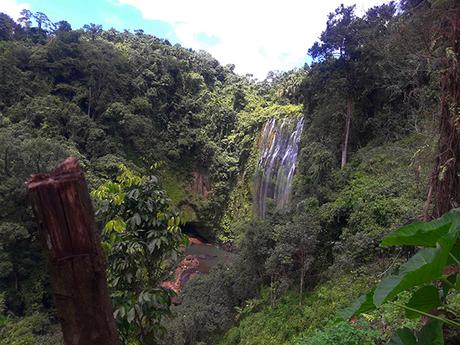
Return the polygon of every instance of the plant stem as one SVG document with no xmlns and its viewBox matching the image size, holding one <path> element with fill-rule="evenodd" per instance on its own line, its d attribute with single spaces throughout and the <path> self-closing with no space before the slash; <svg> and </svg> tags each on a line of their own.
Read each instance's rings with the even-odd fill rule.
<svg viewBox="0 0 460 345">
<path fill-rule="evenodd" d="M 427 313 L 407 306 L 396 302 L 390 302 L 393 304 L 404 309 L 406 309 L 417 313 L 440 321 L 449 325 L 456 328 L 460 329 L 460 323 L 441 317 Z"/>
<path fill-rule="evenodd" d="M 455 285 L 451 282 L 445 277 L 442 277 L 441 280 L 442 281 L 448 285 L 453 288 L 455 288 Z"/>
<path fill-rule="evenodd" d="M 449 254 L 455 262 L 459 265 L 460 265 L 460 260 L 455 257 L 452 253 L 449 253 Z"/>
</svg>

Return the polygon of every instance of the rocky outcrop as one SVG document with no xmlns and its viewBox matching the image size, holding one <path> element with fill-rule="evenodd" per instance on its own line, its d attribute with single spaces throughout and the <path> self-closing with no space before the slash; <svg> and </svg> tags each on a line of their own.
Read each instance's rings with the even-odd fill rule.
<svg viewBox="0 0 460 345">
<path fill-rule="evenodd" d="M 179 264 L 175 270 L 173 280 L 166 281 L 161 284 L 162 287 L 169 289 L 175 292 L 176 296 L 172 297 L 172 303 L 176 304 L 180 304 L 179 294 L 185 284 L 194 276 L 201 273 L 206 273 L 203 268 L 200 262 L 200 257 L 197 255 L 189 254 L 184 257 Z M 199 238 L 189 237 L 189 246 L 198 245 L 203 245 L 203 243 Z"/>
<path fill-rule="evenodd" d="M 208 174 L 199 171 L 195 171 L 193 172 L 192 173 L 193 179 L 192 183 L 191 190 L 193 194 L 201 196 L 205 198 L 208 198 L 210 187 L 209 178 Z"/>
<path fill-rule="evenodd" d="M 189 245 L 185 248 L 183 250 L 184 257 L 174 271 L 173 279 L 163 282 L 160 286 L 174 291 L 176 295 L 172 300 L 175 305 L 180 303 L 179 295 L 185 285 L 196 275 L 208 273 L 210 269 L 219 263 L 230 262 L 235 255 L 224 250 L 219 246 L 212 244 L 203 242 L 202 240 L 195 237 L 189 237 Z"/>
<path fill-rule="evenodd" d="M 161 284 L 162 287 L 169 289 L 175 292 L 177 294 L 172 299 L 172 303 L 176 304 L 180 304 L 179 294 L 184 285 L 195 275 L 200 273 L 200 262 L 198 256 L 194 255 L 187 255 L 180 263 L 176 269 L 174 275 L 174 280 L 166 281 Z"/>
</svg>

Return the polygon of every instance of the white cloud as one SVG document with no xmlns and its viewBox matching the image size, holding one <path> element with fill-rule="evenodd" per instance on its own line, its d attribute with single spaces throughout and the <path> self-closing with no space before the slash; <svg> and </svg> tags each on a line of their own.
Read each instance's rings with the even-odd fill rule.
<svg viewBox="0 0 460 345">
<path fill-rule="evenodd" d="M 112 0 L 117 3 L 130 5 L 140 10 L 145 19 L 160 20 L 171 24 L 176 35 L 183 46 L 207 50 L 223 64 L 234 63 L 238 73 L 250 73 L 262 79 L 269 70 L 286 70 L 301 66 L 306 60 L 306 52 L 324 29 L 328 13 L 332 11 L 342 3 L 348 5 L 356 3 L 359 12 L 363 13 L 369 7 L 383 3 L 388 0 L 195 0 Z M 19 2 L 22 0 L 0 0 L 0 10 L 17 19 L 22 8 L 30 8 L 29 4 Z M 196 38 L 201 33 L 217 38 L 217 44 L 210 45 Z"/>
<path fill-rule="evenodd" d="M 22 3 L 15 0 L 1 0 L 0 7 L 0 12 L 6 13 L 7 14 L 15 20 L 19 18 L 20 14 L 20 12 L 24 9 L 30 9 L 30 5 L 26 3 Z"/>
<path fill-rule="evenodd" d="M 121 3 L 130 5 L 140 10 L 145 19 L 165 21 L 173 25 L 174 31 L 183 46 L 207 50 L 223 64 L 234 63 L 238 73 L 250 73 L 259 78 L 264 78 L 269 70 L 286 70 L 301 66 L 305 61 L 307 50 L 317 39 L 324 29 L 328 14 L 342 3 L 348 5 L 356 3 L 358 12 L 362 13 L 369 7 L 383 3 L 386 0 L 224 0 L 117 0 Z M 195 36 L 200 33 L 219 38 L 218 44 L 210 46 L 200 41 Z"/>
</svg>

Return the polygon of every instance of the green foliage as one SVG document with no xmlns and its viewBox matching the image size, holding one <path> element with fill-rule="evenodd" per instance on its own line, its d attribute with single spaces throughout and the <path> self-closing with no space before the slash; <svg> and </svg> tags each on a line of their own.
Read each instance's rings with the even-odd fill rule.
<svg viewBox="0 0 460 345">
<path fill-rule="evenodd" d="M 400 228 L 391 233 L 382 240 L 381 246 L 394 246 L 409 245 L 427 247 L 435 247 L 439 239 L 448 233 L 454 222 L 458 221 L 457 211 L 453 210 L 439 218 L 429 222 L 418 222 L 407 225 Z"/>
<path fill-rule="evenodd" d="M 398 273 L 387 278 L 377 287 L 374 293 L 374 304 L 380 305 L 395 296 L 400 292 L 412 287 L 420 285 L 441 278 L 450 251 L 454 243 L 455 239 L 443 241 L 439 248 L 433 249 L 422 249 L 416 254 L 406 263 L 401 266 Z"/>
<path fill-rule="evenodd" d="M 172 309 L 174 317 L 171 319 L 166 319 L 164 323 L 167 330 L 167 334 L 162 344 L 180 345 L 187 344 L 195 344 L 201 341 L 214 344 L 221 333 L 230 328 L 234 321 L 234 306 L 238 304 L 238 301 L 248 298 L 248 292 L 238 287 L 239 284 L 235 284 L 239 278 L 233 267 L 225 266 L 219 266 L 206 275 L 195 277 L 187 284 L 184 290 L 181 294 L 182 303 Z"/>
<path fill-rule="evenodd" d="M 321 230 L 316 212 L 315 201 L 311 201 L 296 209 L 297 214 L 292 217 L 292 221 L 289 221 L 284 224 L 275 226 L 273 232 L 273 238 L 274 246 L 269 253 L 269 255 L 265 262 L 265 266 L 266 274 L 270 276 L 271 285 L 273 290 L 274 283 L 281 284 L 287 278 L 291 278 L 299 281 L 299 301 L 301 304 L 305 287 L 305 280 L 307 273 L 311 271 L 317 250 L 318 236 Z"/>
<path fill-rule="evenodd" d="M 178 215 L 170 211 L 169 200 L 164 192 L 159 188 L 156 176 L 138 176 L 124 166 L 120 166 L 121 172 L 115 182 L 107 181 L 91 193 L 100 203 L 99 212 L 105 220 L 103 234 L 103 246 L 106 252 L 109 267 L 108 277 L 114 308 L 114 315 L 118 323 L 118 328 L 124 342 L 128 343 L 131 339 L 139 339 L 144 344 L 156 343 L 161 334 L 159 328 L 162 318 L 169 313 L 171 292 L 160 287 L 160 283 L 166 279 L 165 263 L 186 241 L 180 230 L 181 221 Z"/>
<path fill-rule="evenodd" d="M 377 288 L 374 294 L 374 304 L 379 305 L 395 296 L 400 292 L 409 288 L 434 281 L 443 278 L 443 274 L 445 266 L 449 265 L 452 257 L 456 259 L 458 252 L 458 246 L 454 246 L 459 237 L 460 213 L 458 209 L 449 212 L 449 216 L 447 216 L 437 222 L 437 227 L 432 227 L 433 223 L 426 226 L 422 223 L 418 225 L 418 229 L 412 234 L 412 241 L 420 243 L 424 238 L 429 237 L 433 238 L 437 236 L 436 244 L 435 248 L 423 248 L 404 264 L 400 268 L 398 274 L 389 277 L 383 280 Z M 408 242 L 408 238 L 404 237 L 399 242 L 397 239 L 403 237 L 398 235 L 398 229 L 392 237 L 392 241 L 393 245 L 402 245 Z M 450 226 L 446 235 L 438 229 L 446 224 Z M 431 228 L 432 235 L 430 235 L 420 229 L 426 230 L 426 228 Z M 406 229 L 402 228 L 401 231 L 405 235 Z"/>
<path fill-rule="evenodd" d="M 291 339 L 300 332 L 309 323 L 305 319 L 302 310 L 298 305 L 298 295 L 291 293 L 286 295 L 279 299 L 275 306 L 270 306 L 270 293 L 266 289 L 262 303 L 262 310 L 251 313 L 240 321 L 239 325 L 228 332 L 220 342 L 221 345 L 233 345 L 242 344 L 246 345 L 253 344 L 263 344 L 272 345 L 289 344 Z M 246 312 L 243 310 L 242 316 Z"/>
<path fill-rule="evenodd" d="M 415 291 L 411 298 L 407 304 L 407 306 L 411 308 L 411 310 L 406 310 L 406 316 L 409 318 L 418 318 L 420 315 L 413 309 L 427 313 L 434 309 L 438 307 L 441 303 L 438 290 L 435 286 L 428 285 L 422 287 Z"/>
<path fill-rule="evenodd" d="M 412 166 L 413 157 L 418 145 L 414 143 L 415 139 L 408 138 L 399 142 L 391 143 L 377 147 L 365 148 L 357 152 L 355 157 L 351 159 L 345 172 L 338 176 L 338 184 L 332 188 L 338 191 L 328 194 L 331 201 L 321 205 L 321 215 L 334 243 L 332 251 L 335 260 L 331 270 L 351 269 L 359 265 L 368 263 L 383 255 L 388 255 L 390 251 L 384 250 L 378 245 L 382 238 L 393 229 L 405 223 L 415 220 L 423 204 L 424 196 L 423 187 L 414 183 L 418 173 Z"/>
<path fill-rule="evenodd" d="M 419 339 L 417 344 L 443 344 L 443 324 L 449 327 L 460 329 L 460 323 L 456 322 L 458 315 L 458 311 L 450 309 L 446 303 L 446 296 L 451 292 L 458 295 L 458 287 L 453 283 L 457 277 L 457 269 L 449 271 L 449 267 L 460 265 L 458 258 L 459 251 L 460 209 L 454 209 L 440 218 L 427 224 L 421 222 L 400 228 L 383 240 L 381 245 L 400 245 L 415 244 L 425 246 L 399 268 L 398 272 L 383 279 L 373 292 L 365 298 L 355 302 L 352 313 L 345 313 L 347 317 L 351 314 L 358 314 L 364 311 L 361 301 L 366 304 L 365 311 L 377 307 L 386 302 L 392 303 L 397 307 L 405 309 L 407 318 L 416 318 L 422 315 L 431 318 L 430 322 L 425 325 L 417 336 Z M 391 302 L 394 297 L 404 291 L 410 291 L 414 288 L 420 286 L 405 305 L 397 302 Z M 396 334 L 394 338 L 395 343 L 399 342 L 405 344 L 415 343 L 413 336 L 408 340 L 402 339 L 408 331 L 404 331 L 400 334 Z M 374 306 L 370 305 L 369 298 L 372 294 Z M 435 283 L 441 281 L 442 285 Z"/>
<path fill-rule="evenodd" d="M 437 320 L 430 320 L 421 330 L 417 337 L 413 333 L 410 329 L 405 328 L 398 330 L 395 334 L 390 340 L 388 344 L 391 345 L 444 345 L 443 333 L 442 328 L 442 322 Z"/>
<path fill-rule="evenodd" d="M 180 202 L 185 200 L 187 196 L 185 192 L 185 183 L 182 177 L 170 171 L 161 171 L 160 174 L 161 184 L 171 201 L 172 205 L 177 207 Z"/>
<path fill-rule="evenodd" d="M 370 311 L 375 310 L 376 308 L 373 301 L 374 291 L 373 289 L 372 291 L 366 294 L 361 296 L 349 306 L 341 310 L 338 315 L 342 318 L 348 320 L 354 315 L 361 314 Z"/>
<path fill-rule="evenodd" d="M 155 161 L 164 162 L 161 171 L 165 171 L 162 182 L 173 200 L 172 205 L 184 211 L 185 220 L 199 220 L 214 225 L 213 230 L 217 233 L 236 177 L 246 160 L 239 158 L 244 148 L 236 138 L 240 117 L 234 107 L 242 110 L 274 104 L 260 95 L 254 82 L 235 74 L 232 68 L 221 66 L 209 53 L 193 51 L 143 33 L 119 32 L 113 29 L 103 31 L 99 24 L 88 24 L 81 30 L 73 30 L 65 20 L 53 23 L 42 13 L 24 11 L 18 23 L 5 14 L 0 14 L 0 132 L 0 256 L 0 290 L 5 296 L 5 312 L 21 316 L 52 307 L 44 262 L 37 237 L 37 228 L 28 206 L 23 184 L 30 174 L 49 171 L 61 160 L 70 155 L 79 157 L 91 189 L 116 177 L 120 162 L 142 174 Z M 147 221 L 132 215 L 124 214 L 107 220 L 108 225 L 104 232 L 119 238 L 124 234 L 123 228 L 142 227 Z M 189 191 L 193 171 L 202 171 L 210 177 L 211 188 L 208 199 L 197 202 Z M 248 131 L 247 140 L 253 142 L 262 121 Z M 164 218 L 155 216 L 158 228 L 171 218 L 169 207 Z M 169 249 L 160 236 L 152 247 Z M 143 181 L 142 186 L 157 191 L 153 181 Z M 169 203 L 155 194 L 152 198 L 158 198 L 160 208 Z M 118 196 L 124 200 L 132 200 L 131 196 Z M 238 89 L 239 95 L 233 104 Z"/>
<path fill-rule="evenodd" d="M 372 345 L 376 343 L 375 341 L 379 335 L 378 331 L 371 330 L 368 324 L 363 325 L 361 324 L 351 325 L 347 322 L 339 322 L 320 331 L 317 331 L 310 336 L 301 339 L 295 344 L 302 345 L 314 345 L 318 344 L 325 345 Z M 362 327 L 366 329 L 361 329 Z"/>
<path fill-rule="evenodd" d="M 219 239 L 224 242 L 234 240 L 243 235 L 239 230 L 254 217 L 254 206 L 252 205 L 251 182 L 246 181 L 243 177 L 239 177 L 236 185 L 230 193 L 228 205 L 222 219 L 223 234 L 221 234 Z M 246 171 L 250 170 L 246 167 Z"/>
<path fill-rule="evenodd" d="M 401 328 L 403 329 L 398 330 L 395 334 L 390 340 L 388 344 L 391 345 L 416 345 L 417 341 L 414 335 L 410 330 L 406 328 Z"/>
<path fill-rule="evenodd" d="M 32 173 L 49 171 L 57 162 L 76 151 L 74 146 L 58 138 L 51 138 L 43 137 L 32 131 L 24 122 L 0 127 L 0 154 L 2 158 L 0 165 L 0 254 L 1 259 L 0 270 L 0 290 L 5 293 L 6 309 L 17 315 L 40 311 L 42 304 L 49 305 L 50 297 L 46 290 L 47 281 L 45 264 L 39 244 L 37 226 L 32 220 L 31 210 L 29 209 L 23 184 Z"/>
<path fill-rule="evenodd" d="M 306 208 L 314 205 L 305 205 L 305 212 L 300 216 L 294 217 L 292 221 L 283 223 L 281 218 L 277 221 L 259 220 L 244 224 L 242 228 L 235 231 L 242 233 L 239 254 L 234 261 L 226 266 L 214 269 L 207 275 L 192 279 L 181 294 L 182 304 L 173 310 L 176 316 L 167 323 L 169 337 L 165 339 L 165 344 L 185 344 L 203 341 L 210 343 L 214 343 L 220 333 L 224 332 L 231 327 L 236 317 L 245 320 L 244 315 L 250 315 L 248 303 L 242 310 L 239 306 L 245 301 L 257 296 L 262 283 L 271 282 L 270 289 L 266 290 L 269 303 L 275 305 L 292 282 L 299 286 L 301 297 L 305 283 L 304 279 L 310 268 L 315 250 L 315 240 L 320 227 L 313 212 Z M 289 325 L 284 326 L 291 336 L 296 333 Z M 298 304 L 300 299 L 298 293 L 293 295 Z M 295 314 L 296 322 L 300 322 L 300 314 Z M 278 312 L 284 315 L 288 313 L 289 309 Z M 274 322 L 279 322 L 278 318 L 273 318 Z M 293 305 L 288 305 L 291 310 Z"/>
<path fill-rule="evenodd" d="M 272 72 L 266 80 L 259 83 L 233 73 L 234 66 L 222 66 L 206 52 L 196 52 L 143 33 L 120 32 L 91 23 L 76 31 L 65 21 L 54 23 L 42 13 L 24 10 L 18 22 L 0 13 L 0 210 L 0 291 L 5 301 L 3 313 L 28 316 L 51 306 L 44 266 L 37 240 L 37 231 L 27 205 L 22 183 L 31 173 L 47 171 L 68 154 L 79 156 L 91 187 L 102 186 L 96 191 L 104 219 L 103 239 L 110 265 L 110 282 L 124 340 L 142 337 L 151 342 L 149 331 L 160 324 L 167 327 L 168 293 L 158 288 L 167 271 L 169 256 L 180 242 L 178 218 L 171 206 L 181 209 L 185 221 L 199 221 L 240 251 L 235 263 L 191 282 L 183 294 L 183 304 L 175 309 L 178 315 L 171 320 L 172 343 L 215 342 L 237 319 L 240 323 L 222 340 L 229 344 L 280 344 L 303 339 L 319 342 L 336 341 L 369 341 L 373 336 L 370 327 L 376 327 L 386 341 L 395 324 L 414 328 L 413 320 L 404 320 L 403 311 L 385 303 L 373 312 L 374 294 L 368 294 L 348 311 L 348 316 L 359 311 L 367 321 L 357 326 L 344 323 L 333 324 L 338 310 L 374 283 L 374 275 L 385 270 L 395 249 L 401 253 L 392 265 L 398 265 L 409 251 L 377 246 L 384 236 L 396 227 L 414 221 L 420 213 L 426 193 L 427 166 L 431 165 L 433 114 L 437 110 L 439 62 L 427 48 L 425 19 L 433 12 L 423 1 L 403 1 L 397 13 L 395 2 L 375 7 L 358 17 L 354 8 L 341 6 L 328 17 L 326 29 L 310 50 L 314 63 L 309 67 L 289 72 Z M 270 210 L 266 219 L 254 221 L 251 206 L 251 185 L 257 158 L 257 136 L 266 120 L 273 117 L 303 117 L 305 122 L 291 208 L 279 214 Z M 413 224 L 386 240 L 388 245 L 428 245 L 379 291 L 379 303 L 396 293 L 397 301 L 425 311 L 429 307 L 416 298 L 435 291 L 427 279 L 439 276 L 442 262 L 456 263 L 444 254 L 453 245 L 447 225 L 431 224 L 432 229 Z M 338 170 L 347 100 L 352 99 L 353 109 L 347 168 Z M 458 297 L 451 285 L 460 286 L 460 275 L 442 278 L 443 289 L 438 298 L 458 310 Z M 193 194 L 190 187 L 196 171 L 209 178 L 208 196 Z M 160 178 L 171 203 L 153 178 L 142 177 L 155 160 L 163 162 Z M 399 291 L 415 284 L 420 288 L 413 299 Z M 120 162 L 130 167 L 116 179 Z M 36 335 L 28 331 L 25 336 L 29 342 Z M 262 298 L 255 300 L 264 285 Z"/>
<path fill-rule="evenodd" d="M 39 313 L 35 313 L 21 319 L 15 318 L 6 318 L 0 322 L 0 344 L 5 345 L 59 345 L 63 344 L 62 336 L 58 325 L 50 323 L 49 315 Z"/>
<path fill-rule="evenodd" d="M 334 322 L 337 311 L 355 298 L 361 291 L 365 291 L 374 280 L 369 276 L 370 271 L 366 271 L 358 276 L 346 275 L 319 285 L 305 296 L 303 305 L 299 306 L 298 293 L 291 290 L 279 297 L 275 304 L 271 304 L 270 289 L 265 289 L 262 293 L 262 298 L 245 306 L 240 315 L 239 325 L 228 331 L 219 343 L 223 345 L 252 344 L 271 344 L 276 345 L 297 343 L 301 339 L 307 339 L 319 329 Z M 371 333 L 373 326 L 369 325 L 367 332 Z"/>
</svg>

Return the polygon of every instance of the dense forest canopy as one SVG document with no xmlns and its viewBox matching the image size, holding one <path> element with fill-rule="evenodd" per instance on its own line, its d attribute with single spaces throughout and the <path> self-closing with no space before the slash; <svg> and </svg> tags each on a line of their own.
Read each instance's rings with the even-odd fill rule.
<svg viewBox="0 0 460 345">
<path fill-rule="evenodd" d="M 416 221 L 434 219 L 459 206 L 460 142 L 458 136 L 460 6 L 456 0 L 403 0 L 374 7 L 359 15 L 354 6 L 340 6 L 327 17 L 325 30 L 308 51 L 313 63 L 289 72 L 271 72 L 263 82 L 235 74 L 233 65 L 223 66 L 207 52 L 184 48 L 138 30 L 122 32 L 91 23 L 74 30 L 67 21 L 52 22 L 44 13 L 24 10 L 17 21 L 0 12 L 0 344 L 62 344 L 62 339 L 55 313 L 45 261 L 38 240 L 38 232 L 23 184 L 32 173 L 49 171 L 66 156 L 78 156 L 91 190 L 106 256 L 115 317 L 123 344 L 387 344 L 458 344 L 460 309 L 458 262 L 449 262 L 450 271 L 418 284 L 429 287 L 414 296 L 443 289 L 436 313 L 450 322 L 434 324 L 391 303 L 353 311 L 351 321 L 338 318 L 341 310 L 401 266 L 403 271 L 418 249 L 402 244 L 425 244 L 393 241 L 393 247 L 382 247 L 379 243 L 397 228 Z M 276 123 L 301 123 L 295 167 L 289 202 L 280 208 L 272 197 L 267 198 L 263 214 L 256 211 L 257 186 L 264 127 Z M 180 294 L 181 304 L 170 306 L 172 292 L 160 286 L 172 275 L 181 255 L 180 245 L 187 242 L 180 230 L 193 229 L 204 239 L 235 254 L 234 258 L 189 281 Z M 392 296 L 392 303 L 411 303 L 415 285 Z M 451 256 L 456 257 L 458 233 L 452 233 Z M 456 224 L 455 212 L 435 224 Z M 419 225 L 422 233 L 436 228 Z M 439 242 L 428 242 L 428 251 Z M 425 335 L 434 339 L 422 342 Z"/>
</svg>

